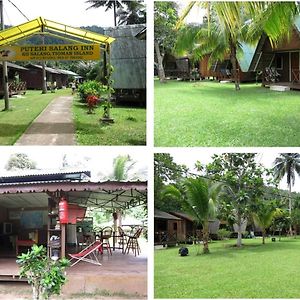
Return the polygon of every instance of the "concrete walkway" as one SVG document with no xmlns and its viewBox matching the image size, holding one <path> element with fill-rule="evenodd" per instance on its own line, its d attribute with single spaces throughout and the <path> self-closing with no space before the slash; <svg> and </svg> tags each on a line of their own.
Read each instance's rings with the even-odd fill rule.
<svg viewBox="0 0 300 300">
<path fill-rule="evenodd" d="M 16 145 L 76 145 L 75 136 L 75 128 L 73 122 L 72 112 L 71 109 L 73 96 L 59 96 L 52 101 L 46 108 L 33 122 L 15 144 Z"/>
</svg>

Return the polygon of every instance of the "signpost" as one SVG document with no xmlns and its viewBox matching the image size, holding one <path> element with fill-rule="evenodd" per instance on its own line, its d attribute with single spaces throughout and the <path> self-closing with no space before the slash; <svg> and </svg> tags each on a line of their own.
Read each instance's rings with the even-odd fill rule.
<svg viewBox="0 0 300 300">
<path fill-rule="evenodd" d="M 49 60 L 98 60 L 100 57 L 100 48 L 99 44 L 55 44 L 51 45 L 32 45 L 10 46 L 0 46 L 0 61 L 27 61 L 38 60 L 36 61 Z"/>
</svg>

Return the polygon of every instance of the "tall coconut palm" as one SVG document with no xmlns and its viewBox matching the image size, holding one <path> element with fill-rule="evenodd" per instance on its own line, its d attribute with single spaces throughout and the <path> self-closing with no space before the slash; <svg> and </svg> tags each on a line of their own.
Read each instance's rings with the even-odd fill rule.
<svg viewBox="0 0 300 300">
<path fill-rule="evenodd" d="M 210 195 L 216 196 L 215 192 L 210 194 L 210 189 L 208 183 L 205 179 L 198 177 L 200 178 L 188 178 L 184 180 L 182 186 L 182 190 L 172 185 L 167 186 L 163 194 L 164 197 L 172 197 L 178 200 L 183 202 L 183 207 L 186 213 L 190 215 L 195 219 L 197 223 L 201 224 L 203 229 L 203 253 L 205 254 L 209 253 L 209 248 L 208 244 L 209 238 L 209 220 L 215 216 L 215 204 L 213 199 Z"/>
<path fill-rule="evenodd" d="M 298 153 L 281 153 L 280 156 L 275 159 L 273 168 L 275 180 L 281 181 L 285 175 L 286 177 L 286 182 L 288 187 L 289 197 L 289 216 L 291 219 L 292 209 L 292 203 L 291 194 L 292 186 L 294 185 L 295 181 L 296 173 L 299 177 L 300 175 L 300 154 Z M 292 228 L 290 224 L 290 235 L 292 232 Z"/>
<path fill-rule="evenodd" d="M 235 89 L 240 90 L 239 79 L 239 73 L 237 59 L 237 54 L 240 47 L 240 43 L 244 38 L 244 27 L 245 17 L 242 8 L 242 2 L 208 2 L 200 4 L 208 10 L 208 22 L 201 27 L 198 32 L 193 30 L 194 36 L 191 34 L 191 42 L 195 44 L 195 49 L 200 57 L 209 54 L 210 56 L 209 63 L 211 64 L 218 60 L 223 60 L 228 55 L 229 55 L 232 66 L 233 75 L 235 84 Z M 189 13 L 193 7 L 200 2 L 195 1 L 191 1 L 184 11 L 182 16 L 178 24 L 180 26 L 183 20 Z M 181 35 L 178 37 L 177 50 L 181 51 L 186 45 L 182 43 Z M 210 16 L 213 15 L 213 20 L 210 21 Z"/>
<path fill-rule="evenodd" d="M 252 1 L 248 2 L 204 2 L 190 1 L 183 13 L 178 23 L 178 27 L 182 26 L 184 18 L 188 15 L 194 6 L 200 3 L 207 11 L 208 22 L 202 25 L 198 33 L 194 31 L 194 36 L 191 35 L 190 42 L 194 44 L 195 51 L 197 48 L 198 57 L 206 55 L 210 55 L 209 63 L 211 64 L 217 60 L 222 60 L 229 55 L 231 61 L 236 90 L 240 90 L 239 79 L 239 73 L 237 59 L 238 52 L 241 51 L 241 42 L 245 41 L 251 43 L 256 43 L 264 31 L 267 34 L 273 46 L 277 43 L 291 31 L 292 26 L 295 16 L 299 11 L 299 6 L 294 2 L 256 2 Z M 183 40 L 181 35 L 178 39 L 177 50 L 181 51 L 186 47 L 192 48 L 187 44 L 187 39 Z"/>
<path fill-rule="evenodd" d="M 100 0 L 87 0 L 86 3 L 92 4 L 86 9 L 94 8 L 105 7 L 107 11 L 111 9 L 113 9 L 114 13 L 114 26 L 117 26 L 117 9 L 122 8 L 125 3 L 131 1 L 127 1 L 109 0 L 102 1 Z"/>
<path fill-rule="evenodd" d="M 146 8 L 143 2 L 144 1 L 127 1 L 126 6 L 127 7 L 123 7 L 119 8 L 117 13 L 119 18 L 118 26 L 119 25 L 143 24 L 146 23 Z"/>
</svg>

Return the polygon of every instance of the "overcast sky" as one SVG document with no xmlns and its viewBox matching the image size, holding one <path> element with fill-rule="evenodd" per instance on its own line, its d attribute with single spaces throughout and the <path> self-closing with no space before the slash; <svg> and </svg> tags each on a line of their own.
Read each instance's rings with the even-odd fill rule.
<svg viewBox="0 0 300 300">
<path fill-rule="evenodd" d="M 84 2 L 87 0 L 9 0 L 13 3 L 22 11 L 25 16 L 31 20 L 41 16 L 47 19 L 68 25 L 78 27 L 82 26 L 95 25 L 106 27 L 114 26 L 113 15 L 112 9 L 106 12 L 104 8 L 90 9 L 86 10 L 90 5 Z M 4 16 L 5 24 L 10 25 L 16 25 L 27 22 L 26 18 L 7 0 L 3 0 L 4 4 Z"/>
<path fill-rule="evenodd" d="M 204 166 L 213 160 L 211 158 L 213 154 L 219 154 L 228 152 L 228 150 L 220 149 L 203 149 L 199 150 L 199 149 L 192 148 L 187 150 L 185 149 L 179 149 L 176 151 L 169 151 L 175 162 L 181 164 L 185 164 L 192 172 L 195 171 L 195 163 L 198 159 Z M 254 152 L 258 153 L 257 161 L 267 168 L 272 168 L 275 158 L 278 157 L 280 152 L 276 149 L 270 149 L 265 148 L 262 152 L 259 148 L 255 151 L 255 149 L 248 149 L 243 150 L 243 152 L 247 152 L 247 150 L 250 152 Z M 292 186 L 292 191 L 296 191 L 300 192 L 300 179 L 298 176 L 293 187 Z M 286 178 L 283 179 L 280 185 L 280 189 L 287 189 Z M 284 151 L 287 152 L 287 151 L 283 149 Z"/>
<path fill-rule="evenodd" d="M 0 176 L 6 174 L 5 166 L 10 156 L 15 153 L 23 153 L 27 154 L 29 158 L 37 163 L 37 169 L 50 170 L 61 168 L 64 154 L 67 154 L 67 161 L 72 165 L 76 165 L 81 169 L 92 171 L 92 181 L 97 180 L 97 175 L 100 171 L 104 176 L 112 173 L 113 159 L 119 155 L 129 155 L 136 163 L 134 169 L 137 173 L 140 170 L 147 170 L 148 162 L 147 155 L 145 155 L 145 149 L 140 151 L 140 147 L 130 150 L 111 147 L 87 147 L 83 146 L 77 147 L 56 147 L 36 146 L 32 147 L 28 146 L 23 147 L 21 146 L 8 147 L 2 146 L 0 149 Z M 147 178 L 141 178 L 141 180 L 147 180 Z"/>
</svg>

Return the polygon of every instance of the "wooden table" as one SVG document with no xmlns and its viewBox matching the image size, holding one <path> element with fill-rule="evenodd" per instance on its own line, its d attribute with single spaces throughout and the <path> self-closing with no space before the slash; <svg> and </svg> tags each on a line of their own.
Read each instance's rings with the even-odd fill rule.
<svg viewBox="0 0 300 300">
<path fill-rule="evenodd" d="M 19 253 L 19 247 L 29 247 L 29 248 L 33 246 L 35 243 L 35 241 L 31 240 L 18 240 L 17 238 L 16 243 L 16 254 L 18 257 Z"/>
</svg>

